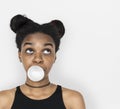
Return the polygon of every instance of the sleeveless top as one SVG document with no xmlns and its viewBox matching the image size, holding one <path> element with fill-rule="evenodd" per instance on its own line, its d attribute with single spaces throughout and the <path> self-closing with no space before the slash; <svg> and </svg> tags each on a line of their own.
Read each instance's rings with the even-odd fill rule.
<svg viewBox="0 0 120 109">
<path fill-rule="evenodd" d="M 12 109 L 66 109 L 63 101 L 62 94 L 62 90 L 61 86 L 58 85 L 55 91 L 50 97 L 40 100 L 35 100 L 28 97 L 24 95 L 20 89 L 20 86 L 18 86 L 16 92 L 15 91 L 15 96 L 13 104 L 11 108 Z"/>
</svg>

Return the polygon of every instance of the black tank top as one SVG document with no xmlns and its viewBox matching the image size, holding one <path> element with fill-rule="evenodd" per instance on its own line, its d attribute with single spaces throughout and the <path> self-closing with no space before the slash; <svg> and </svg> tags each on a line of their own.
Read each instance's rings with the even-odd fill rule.
<svg viewBox="0 0 120 109">
<path fill-rule="evenodd" d="M 14 101 L 11 109 L 66 109 L 63 101 L 62 95 L 62 91 L 61 86 L 58 85 L 55 92 L 49 97 L 45 99 L 39 100 L 34 100 L 29 98 L 22 93 L 19 86 L 17 88 L 15 95 Z"/>
</svg>

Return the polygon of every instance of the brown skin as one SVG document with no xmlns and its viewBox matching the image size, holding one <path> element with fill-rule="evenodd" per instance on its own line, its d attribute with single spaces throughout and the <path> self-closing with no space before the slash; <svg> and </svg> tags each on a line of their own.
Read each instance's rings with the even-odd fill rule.
<svg viewBox="0 0 120 109">
<path fill-rule="evenodd" d="M 38 82 L 34 82 L 28 79 L 27 77 L 26 82 L 29 84 L 35 86 L 40 86 L 45 84 L 49 82 L 49 75 L 48 75 L 51 68 L 55 61 L 56 57 L 55 48 L 55 44 L 52 38 L 48 35 L 41 33 L 35 33 L 29 35 L 24 39 L 21 47 L 21 51 L 18 53 L 20 61 L 22 62 L 25 69 L 27 71 L 30 66 L 35 65 L 41 66 L 45 71 L 45 78 L 42 80 Z M 25 85 L 20 86 L 21 91 L 28 97 L 32 99 L 38 99 L 36 100 L 48 98 L 50 96 L 54 93 L 57 87 L 57 85 L 53 84 L 49 84 L 51 85 L 41 88 L 31 88 Z M 62 88 L 63 94 L 63 100 L 66 107 L 66 109 L 85 109 L 85 106 L 84 101 L 82 96 L 79 92 L 65 88 Z M 10 109 L 13 103 L 16 89 L 15 87 L 14 89 L 3 91 L 0 92 L 0 109 Z"/>
</svg>

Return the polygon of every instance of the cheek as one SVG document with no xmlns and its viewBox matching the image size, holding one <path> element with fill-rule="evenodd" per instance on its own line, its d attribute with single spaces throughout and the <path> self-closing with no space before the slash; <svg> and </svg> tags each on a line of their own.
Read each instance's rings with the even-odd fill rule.
<svg viewBox="0 0 120 109">
<path fill-rule="evenodd" d="M 22 63 L 26 71 L 27 71 L 27 70 L 31 65 L 32 58 L 27 57 L 23 56 L 21 60 L 22 60 Z"/>
<path fill-rule="evenodd" d="M 46 61 L 44 61 L 45 63 L 48 68 L 49 69 L 50 69 L 55 61 L 55 58 L 51 57 L 51 58 L 46 59 Z"/>
</svg>

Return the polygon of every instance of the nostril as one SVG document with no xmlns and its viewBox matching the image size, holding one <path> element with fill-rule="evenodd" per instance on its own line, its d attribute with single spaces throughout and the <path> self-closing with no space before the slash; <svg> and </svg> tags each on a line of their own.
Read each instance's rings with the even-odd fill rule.
<svg viewBox="0 0 120 109">
<path fill-rule="evenodd" d="M 33 62 L 38 63 L 44 62 L 43 61 L 42 56 L 35 56 L 33 60 Z"/>
</svg>

